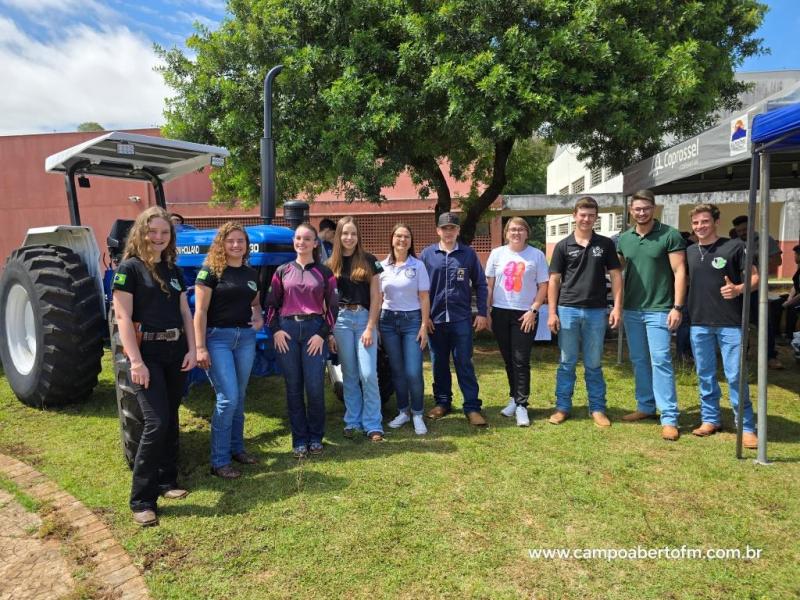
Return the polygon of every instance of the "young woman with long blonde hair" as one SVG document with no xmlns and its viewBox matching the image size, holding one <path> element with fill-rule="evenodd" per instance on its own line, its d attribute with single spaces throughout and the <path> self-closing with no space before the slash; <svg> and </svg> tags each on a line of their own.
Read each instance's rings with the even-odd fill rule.
<svg viewBox="0 0 800 600">
<path fill-rule="evenodd" d="M 157 500 L 159 495 L 175 499 L 184 497 L 189 493 L 179 487 L 177 481 L 178 439 L 179 432 L 178 409 L 183 394 L 187 372 L 196 365 L 196 353 L 192 317 L 186 297 L 182 271 L 176 266 L 175 233 L 167 212 L 158 207 L 151 207 L 139 215 L 130 231 L 123 258 L 113 279 L 113 303 L 123 348 L 130 363 L 130 381 L 137 389 L 137 397 L 144 419 L 144 426 L 134 462 L 130 505 L 135 523 L 142 526 L 157 525 Z"/>
</svg>

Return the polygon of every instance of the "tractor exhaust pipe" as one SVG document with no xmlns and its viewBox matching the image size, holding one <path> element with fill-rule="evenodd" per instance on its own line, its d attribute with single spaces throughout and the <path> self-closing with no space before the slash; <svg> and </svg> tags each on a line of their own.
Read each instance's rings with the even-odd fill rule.
<svg viewBox="0 0 800 600">
<path fill-rule="evenodd" d="M 283 69 L 283 65 L 276 65 L 267 74 L 264 81 L 264 135 L 260 141 L 261 181 L 261 191 L 260 214 L 264 224 L 271 224 L 276 212 L 275 152 L 274 147 L 274 141 L 272 137 L 272 85 L 275 78 Z"/>
</svg>

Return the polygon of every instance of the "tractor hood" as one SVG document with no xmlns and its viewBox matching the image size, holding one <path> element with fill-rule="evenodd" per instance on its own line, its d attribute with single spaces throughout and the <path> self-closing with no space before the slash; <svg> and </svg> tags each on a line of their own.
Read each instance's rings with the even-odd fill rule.
<svg viewBox="0 0 800 600">
<path fill-rule="evenodd" d="M 293 232 L 290 228 L 268 225 L 245 227 L 250 243 L 250 255 L 248 261 L 251 266 L 280 265 L 295 259 L 295 253 L 293 247 Z M 178 265 L 182 267 L 200 267 L 205 259 L 211 244 L 216 234 L 217 229 L 205 230 L 183 230 L 178 232 L 176 237 L 178 257 Z"/>
</svg>

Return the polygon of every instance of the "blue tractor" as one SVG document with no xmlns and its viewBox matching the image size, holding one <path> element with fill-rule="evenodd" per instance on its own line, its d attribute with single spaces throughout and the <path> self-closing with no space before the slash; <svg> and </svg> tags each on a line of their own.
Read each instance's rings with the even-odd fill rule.
<svg viewBox="0 0 800 600">
<path fill-rule="evenodd" d="M 90 186 L 90 177 L 101 176 L 151 182 L 157 205 L 166 207 L 163 184 L 198 169 L 221 165 L 229 153 L 223 148 L 123 132 L 109 132 L 46 158 L 46 171 L 65 175 L 71 224 L 29 229 L 21 246 L 8 257 L 0 282 L 0 359 L 12 390 L 23 403 L 37 407 L 55 407 L 83 401 L 93 392 L 101 367 L 104 340 L 108 334 L 113 357 L 122 444 L 127 462 L 132 463 L 141 433 L 141 416 L 134 389 L 128 378 L 128 364 L 123 354 L 111 306 L 111 282 L 114 269 L 121 259 L 131 220 L 115 220 L 107 237 L 108 257 L 101 266 L 101 255 L 92 229 L 81 224 L 77 189 Z M 247 227 L 251 242 L 250 265 L 258 270 L 265 290 L 276 267 L 294 258 L 291 228 L 266 225 Z M 183 268 L 192 304 L 194 279 L 216 231 L 185 229 L 177 233 L 178 264 Z M 267 329 L 258 335 L 260 351 L 254 373 L 266 376 L 278 372 Z M 306 203 L 288 203 L 287 218 L 296 217 L 298 223 L 308 216 Z M 191 375 L 194 381 L 205 381 L 205 374 L 199 369 Z"/>
</svg>

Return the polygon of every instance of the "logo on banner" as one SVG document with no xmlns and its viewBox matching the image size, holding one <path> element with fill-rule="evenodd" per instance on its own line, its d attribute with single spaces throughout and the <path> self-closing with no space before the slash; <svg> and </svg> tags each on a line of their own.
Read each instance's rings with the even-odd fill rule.
<svg viewBox="0 0 800 600">
<path fill-rule="evenodd" d="M 731 122 L 729 146 L 730 148 L 730 157 L 747 152 L 748 146 L 748 115 L 747 114 L 734 118 Z"/>
<path fill-rule="evenodd" d="M 652 161 L 649 173 L 650 177 L 657 177 L 663 170 L 674 170 L 681 171 L 699 164 L 700 146 L 699 137 L 695 137 L 690 141 L 660 153 L 655 156 Z"/>
</svg>

